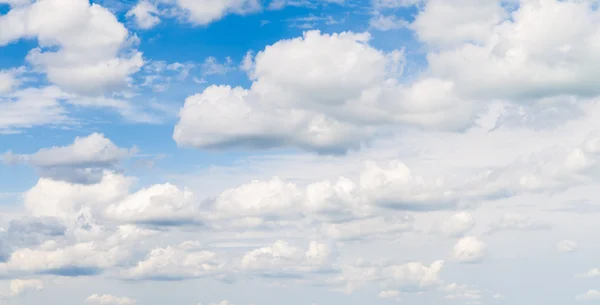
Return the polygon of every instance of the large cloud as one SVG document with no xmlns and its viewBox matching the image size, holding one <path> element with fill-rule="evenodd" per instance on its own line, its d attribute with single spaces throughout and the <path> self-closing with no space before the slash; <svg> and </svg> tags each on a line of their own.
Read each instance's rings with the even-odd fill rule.
<svg viewBox="0 0 600 305">
<path fill-rule="evenodd" d="M 370 34 L 346 32 L 330 35 L 311 30 L 299 38 L 280 41 L 267 47 L 256 55 L 250 76 L 253 81 L 250 89 L 225 86 L 211 86 L 202 92 L 188 98 L 180 113 L 180 120 L 176 126 L 173 137 L 179 145 L 206 148 L 242 147 L 261 148 L 288 146 L 324 153 L 342 153 L 349 149 L 359 148 L 361 144 L 372 139 L 379 127 L 406 124 L 432 129 L 463 129 L 471 123 L 473 111 L 470 103 L 460 99 L 455 95 L 452 83 L 436 78 L 423 78 L 410 85 L 403 85 L 395 79 L 402 71 L 403 53 L 398 51 L 386 53 L 369 46 Z"/>
<path fill-rule="evenodd" d="M 413 25 L 418 36 L 427 43 L 453 45 L 428 54 L 429 70 L 435 75 L 452 81 L 461 95 L 486 99 L 535 100 L 541 98 L 557 96 L 594 96 L 600 93 L 595 83 L 600 65 L 596 55 L 600 48 L 599 13 L 593 1 L 534 0 L 520 2 L 517 9 L 509 13 L 501 7 L 499 1 L 461 1 L 478 4 L 467 9 L 442 1 L 431 1 L 417 17 Z"/>
<path fill-rule="evenodd" d="M 86 184 L 99 182 L 102 178 L 104 170 L 114 168 L 125 158 L 135 153 L 135 149 L 126 149 L 118 147 L 102 134 L 94 133 L 85 137 L 77 137 L 72 144 L 65 146 L 46 148 L 42 149 L 35 153 L 30 155 L 15 155 L 10 152 L 4 155 L 4 161 L 9 163 L 24 162 L 36 168 L 41 176 L 55 180 Z"/>
<path fill-rule="evenodd" d="M 127 86 L 129 76 L 139 70 L 144 63 L 141 53 L 134 51 L 122 56 L 123 51 L 128 49 L 131 44 L 130 36 L 127 30 L 109 10 L 97 4 L 91 4 L 86 0 L 46 0 L 13 7 L 7 14 L 0 16 L 0 47 L 23 38 L 37 38 L 40 46 L 30 51 L 27 58 L 33 66 L 46 74 L 49 80 L 65 90 L 81 94 L 97 95 L 108 91 L 121 89 Z"/>
</svg>

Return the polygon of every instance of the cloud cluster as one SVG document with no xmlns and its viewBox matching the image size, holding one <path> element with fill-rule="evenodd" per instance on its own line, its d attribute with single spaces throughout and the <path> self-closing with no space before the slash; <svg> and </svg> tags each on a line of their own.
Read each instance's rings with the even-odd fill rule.
<svg viewBox="0 0 600 305">
<path fill-rule="evenodd" d="M 31 50 L 26 58 L 38 70 L 45 73 L 49 81 L 70 92 L 88 95 L 98 95 L 108 91 L 122 89 L 128 85 L 129 76 L 138 71 L 144 63 L 141 53 L 134 50 L 124 55 L 123 51 L 131 47 L 134 41 L 129 32 L 109 10 L 97 4 L 91 4 L 86 0 L 52 0 L 40 1 L 14 6 L 7 14 L 0 16 L 0 47 L 21 39 L 36 38 L 40 47 Z"/>
</svg>

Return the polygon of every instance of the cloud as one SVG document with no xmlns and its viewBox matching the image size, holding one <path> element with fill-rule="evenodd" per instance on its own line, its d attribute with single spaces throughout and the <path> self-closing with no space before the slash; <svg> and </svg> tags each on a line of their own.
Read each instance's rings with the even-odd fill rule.
<svg viewBox="0 0 600 305">
<path fill-rule="evenodd" d="M 582 278 L 591 278 L 600 277 L 600 268 L 593 268 L 582 274 L 578 274 L 577 277 Z"/>
<path fill-rule="evenodd" d="M 199 210 L 198 205 L 191 191 L 187 189 L 182 190 L 175 186 L 167 183 L 154 185 L 131 194 L 121 200 L 106 207 L 105 215 L 109 218 L 127 222 L 131 222 L 152 225 L 159 225 L 173 226 L 189 224 L 200 224 L 201 220 L 198 214 Z"/>
<path fill-rule="evenodd" d="M 482 241 L 476 237 L 464 237 L 455 244 L 453 248 L 453 258 L 460 262 L 465 263 L 477 263 L 481 262 L 484 258 L 486 253 L 486 244 Z"/>
<path fill-rule="evenodd" d="M 242 15 L 259 11 L 262 8 L 260 2 L 253 0 L 224 0 L 211 2 L 209 5 L 193 0 L 162 0 L 160 1 L 168 3 L 173 2 L 182 11 L 179 16 L 181 16 L 191 23 L 199 26 L 208 24 L 219 20 L 229 14 L 235 14 Z"/>
<path fill-rule="evenodd" d="M 427 0 L 417 16 L 410 26 L 417 35 L 418 39 L 434 47 L 449 48 L 461 43 L 472 43 L 476 44 L 485 42 L 493 31 L 494 27 L 500 24 L 508 14 L 501 5 L 501 1 L 460 0 L 452 2 L 440 0 Z"/>
<path fill-rule="evenodd" d="M 68 97 L 57 87 L 52 86 L 40 89 L 32 88 L 26 89 L 0 96 L 0 133 L 17 132 L 21 129 L 45 125 L 62 125 L 70 122 L 66 110 L 60 102 Z"/>
<path fill-rule="evenodd" d="M 85 299 L 85 304 L 104 305 L 130 305 L 137 304 L 137 300 L 125 297 L 119 297 L 111 295 L 102 295 L 94 294 Z"/>
<path fill-rule="evenodd" d="M 519 1 L 517 9 L 510 12 L 501 7 L 501 1 L 482 1 L 462 0 L 463 5 L 441 1 L 429 1 L 412 24 L 419 38 L 432 45 L 444 45 L 439 50 L 430 52 L 427 56 L 430 72 L 440 78 L 452 81 L 459 96 L 488 100 L 503 99 L 516 103 L 531 103 L 538 99 L 550 97 L 566 97 L 570 96 L 589 97 L 600 93 L 594 83 L 597 78 L 598 62 L 595 55 L 598 51 L 598 11 L 590 1 Z"/>
<path fill-rule="evenodd" d="M 11 91 L 15 87 L 16 87 L 19 83 L 14 74 L 14 72 L 10 71 L 0 70 L 0 94 L 5 94 Z"/>
<path fill-rule="evenodd" d="M 40 178 L 36 185 L 24 193 L 24 206 L 33 216 L 42 216 L 55 217 L 66 220 L 72 220 L 83 207 L 90 207 L 95 210 L 102 210 L 108 205 L 117 202 L 128 195 L 130 188 L 133 183 L 133 179 L 122 175 L 106 171 L 103 175 L 102 179 L 99 183 L 93 184 L 76 184 L 63 181 L 58 181 L 47 178 Z"/>
<path fill-rule="evenodd" d="M 453 237 L 460 237 L 467 233 L 475 226 L 475 222 L 474 217 L 470 214 L 465 212 L 461 212 L 453 215 L 445 221 L 439 226 L 439 230 L 442 235 Z"/>
<path fill-rule="evenodd" d="M 589 301 L 596 300 L 600 299 L 600 291 L 596 290 L 590 290 L 585 293 L 577 295 L 575 298 L 575 300 L 580 301 Z"/>
<path fill-rule="evenodd" d="M 210 86 L 201 93 L 188 97 L 180 113 L 180 119 L 172 136 L 179 145 L 208 149 L 239 147 L 259 149 L 287 146 L 323 153 L 343 153 L 351 149 L 357 149 L 375 136 L 379 127 L 393 125 L 413 125 L 428 129 L 462 130 L 471 124 L 472 108 L 470 102 L 456 98 L 452 83 L 436 78 L 422 78 L 407 86 L 399 83 L 395 78 L 402 68 L 403 56 L 402 51 L 382 52 L 369 45 L 370 34 L 364 33 L 323 34 L 317 31 L 308 31 L 301 37 L 277 42 L 256 54 L 250 77 L 253 81 L 250 89 L 226 86 Z"/>
<path fill-rule="evenodd" d="M 138 71 L 144 63 L 141 53 L 131 49 L 131 37 L 126 29 L 111 12 L 98 4 L 91 4 L 86 0 L 50 0 L 46 1 L 37 1 L 29 4 L 14 6 L 7 14 L 0 16 L 0 46 L 25 38 L 37 38 L 40 47 L 31 50 L 26 59 L 38 70 L 45 73 L 49 81 L 67 91 L 85 95 L 100 95 L 106 92 L 119 90 L 127 87 L 130 75 Z"/>
<path fill-rule="evenodd" d="M 381 298 L 398 298 L 400 295 L 400 291 L 396 290 L 388 290 L 384 291 L 381 291 L 378 296 Z"/>
<path fill-rule="evenodd" d="M 42 280 L 34 279 L 14 279 L 10 280 L 9 287 L 9 292 L 8 296 L 15 297 L 24 295 L 29 292 L 34 291 L 41 291 L 44 287 L 44 283 Z"/>
<path fill-rule="evenodd" d="M 212 275 L 217 276 L 224 266 L 224 262 L 220 259 L 216 253 L 209 251 L 200 249 L 198 243 L 189 241 L 176 246 L 169 246 L 152 250 L 144 259 L 138 262 L 136 266 L 125 270 L 121 274 L 122 278 L 134 280 L 182 280 L 203 277 Z"/>
<path fill-rule="evenodd" d="M 146 1 L 141 0 L 137 5 L 132 8 L 126 13 L 126 17 L 132 18 L 133 17 L 138 27 L 142 29 L 149 29 L 155 26 L 161 22 L 160 17 L 156 16 L 160 13 L 157 8 L 153 3 Z"/>
<path fill-rule="evenodd" d="M 576 241 L 570 240 L 564 240 L 559 242 L 558 242 L 556 246 L 558 251 L 561 252 L 572 252 L 576 251 L 578 247 L 578 243 Z"/>
<path fill-rule="evenodd" d="M 403 264 L 393 264 L 373 265 L 360 261 L 356 264 L 352 265 L 345 265 L 341 266 L 341 274 L 329 281 L 330 285 L 342 287 L 348 294 L 356 288 L 366 283 L 373 282 L 380 283 L 392 290 L 396 290 L 406 292 L 421 292 L 436 288 L 442 283 L 439 277 L 445 261 L 434 261 L 429 267 L 418 262 L 411 262 Z"/>
<path fill-rule="evenodd" d="M 327 244 L 323 244 L 315 242 L 310 243 L 308 250 L 303 251 L 293 246 L 282 240 L 278 240 L 271 246 L 260 248 L 246 253 L 241 260 L 241 268 L 248 273 L 264 277 L 273 278 L 301 278 L 312 273 L 326 272 L 331 270 L 331 261 L 334 250 Z"/>
<path fill-rule="evenodd" d="M 102 178 L 104 170 L 115 168 L 122 160 L 132 155 L 137 151 L 135 148 L 129 149 L 119 148 L 102 134 L 94 133 L 84 137 L 76 137 L 72 144 L 65 146 L 56 146 L 49 148 L 44 148 L 33 154 L 29 155 L 15 155 L 10 152 L 3 156 L 4 161 L 8 163 L 24 162 L 32 166 L 37 169 L 40 176 L 60 181 L 85 184 L 95 183 L 99 182 Z"/>
</svg>

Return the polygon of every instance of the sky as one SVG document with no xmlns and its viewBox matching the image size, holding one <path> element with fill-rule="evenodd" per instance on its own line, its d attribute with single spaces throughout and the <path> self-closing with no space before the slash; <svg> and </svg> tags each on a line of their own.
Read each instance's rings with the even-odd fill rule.
<svg viewBox="0 0 600 305">
<path fill-rule="evenodd" d="M 600 299 L 600 203 L 596 202 L 600 179 L 600 4 L 599 0 L 183 0 L 0 0 L 0 305 L 60 304 L 65 305 L 435 305 L 541 305 L 596 304 Z"/>
</svg>

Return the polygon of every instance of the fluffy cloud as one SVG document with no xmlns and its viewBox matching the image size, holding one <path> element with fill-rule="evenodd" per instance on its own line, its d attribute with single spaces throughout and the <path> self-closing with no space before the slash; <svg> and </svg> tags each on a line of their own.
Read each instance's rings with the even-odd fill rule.
<svg viewBox="0 0 600 305">
<path fill-rule="evenodd" d="M 119 297 L 111 295 L 102 295 L 94 294 L 85 299 L 85 304 L 102 305 L 132 305 L 137 303 L 137 301 L 133 299 L 125 297 Z"/>
<path fill-rule="evenodd" d="M 491 0 L 462 0 L 449 2 L 441 0 L 429 0 L 416 17 L 410 27 L 414 30 L 420 40 L 433 46 L 447 48 L 459 43 L 467 42 L 477 44 L 486 41 L 493 31 L 494 27 L 502 22 L 507 15 L 507 13 L 501 5 L 501 1 Z"/>
<path fill-rule="evenodd" d="M 141 1 L 126 13 L 126 17 L 133 17 L 138 27 L 142 29 L 149 29 L 155 26 L 160 23 L 160 19 L 157 15 L 159 12 L 157 8 L 153 3 L 146 1 Z"/>
<path fill-rule="evenodd" d="M 229 14 L 238 14 L 240 15 L 255 12 L 261 9 L 261 3 L 255 0 L 227 0 L 213 1 L 209 3 L 192 0 L 158 0 L 162 2 L 177 4 L 175 5 L 182 10 L 182 15 L 190 22 L 196 25 L 205 25 L 218 20 Z"/>
<path fill-rule="evenodd" d="M 577 277 L 584 278 L 591 278 L 600 277 L 600 268 L 593 268 L 582 274 L 578 274 Z"/>
<path fill-rule="evenodd" d="M 378 127 L 389 125 L 408 124 L 433 129 L 461 129 L 471 124 L 472 112 L 471 104 L 456 97 L 452 83 L 437 78 L 423 78 L 408 86 L 399 83 L 396 79 L 402 68 L 403 54 L 399 51 L 385 53 L 372 47 L 368 43 L 370 36 L 365 33 L 322 34 L 317 31 L 309 31 L 299 38 L 280 41 L 267 47 L 256 55 L 250 75 L 253 83 L 250 89 L 225 86 L 210 86 L 201 93 L 189 97 L 180 113 L 180 119 L 176 126 L 173 137 L 179 145 L 206 148 L 240 147 L 263 148 L 289 146 L 324 153 L 339 153 L 358 148 L 376 134 Z"/>
<path fill-rule="evenodd" d="M 474 217 L 470 214 L 465 212 L 461 212 L 453 215 L 445 221 L 440 225 L 439 230 L 442 235 L 454 237 L 458 237 L 462 236 L 469 231 L 475 226 L 475 222 Z"/>
<path fill-rule="evenodd" d="M 580 301 L 588 301 L 599 300 L 600 298 L 600 291 L 596 290 L 590 290 L 585 293 L 577 295 L 575 298 L 575 300 Z"/>
<path fill-rule="evenodd" d="M 113 168 L 119 164 L 121 160 L 136 152 L 135 149 L 126 149 L 118 147 L 102 134 L 94 133 L 85 137 L 76 137 L 73 143 L 66 146 L 47 148 L 42 149 L 35 153 L 30 155 L 15 155 L 10 152 L 4 155 L 4 161 L 9 163 L 24 162 L 36 168 L 41 176 L 55 180 L 86 184 L 99 182 L 102 178 L 104 170 Z"/>
<path fill-rule="evenodd" d="M 359 261 L 357 264 L 341 266 L 341 274 L 330 281 L 329 284 L 334 285 L 338 285 L 348 292 L 368 282 L 378 282 L 394 290 L 409 292 L 425 291 L 439 286 L 442 282 L 439 276 L 444 264 L 444 261 L 435 261 L 429 267 L 418 262 L 411 262 L 403 264 L 394 264 L 374 265 Z"/>
<path fill-rule="evenodd" d="M 44 282 L 40 280 L 34 279 L 15 279 L 10 281 L 9 288 L 10 286 L 10 291 L 9 295 L 14 297 L 15 296 L 20 296 L 30 291 L 41 291 L 44 287 Z"/>
<path fill-rule="evenodd" d="M 269 277 L 280 277 L 284 278 L 289 277 L 295 278 L 297 277 L 301 278 L 304 274 L 314 273 L 331 269 L 330 265 L 333 251 L 329 245 L 315 242 L 310 243 L 308 250 L 304 251 L 290 245 L 284 241 L 280 240 L 275 242 L 272 246 L 260 248 L 249 252 L 244 255 L 241 261 L 241 268 L 246 271 L 260 276 Z"/>
<path fill-rule="evenodd" d="M 18 83 L 18 82 L 13 72 L 9 71 L 0 70 L 0 94 L 5 94 L 11 91 Z"/>
<path fill-rule="evenodd" d="M 85 207 L 92 207 L 95 211 L 102 210 L 107 206 L 117 202 L 129 194 L 129 190 L 134 180 L 118 174 L 106 171 L 103 176 L 101 182 L 94 184 L 76 184 L 63 181 L 58 181 L 46 178 L 41 178 L 36 185 L 24 194 L 24 205 L 32 215 L 39 216 L 57 217 L 66 220 L 72 220 L 81 209 Z"/>
<path fill-rule="evenodd" d="M 480 262 L 484 259 L 486 252 L 486 244 L 482 241 L 476 237 L 464 237 L 455 244 L 453 248 L 453 258 L 460 262 L 467 263 L 476 263 Z"/>
<path fill-rule="evenodd" d="M 598 51 L 598 12 L 592 1 L 563 1 L 551 0 L 519 1 L 518 8 L 509 13 L 500 6 L 500 1 L 477 1 L 465 0 L 460 2 L 469 4 L 469 10 L 453 2 L 431 1 L 419 15 L 413 25 L 418 36 L 426 42 L 454 46 L 431 52 L 428 56 L 429 69 L 434 75 L 452 81 L 460 95 L 476 98 L 491 99 L 529 100 L 555 96 L 591 96 L 600 93 L 593 83 L 597 79 L 598 61 L 595 55 Z"/>
<path fill-rule="evenodd" d="M 198 243 L 194 242 L 185 242 L 177 246 L 169 246 L 152 250 L 148 255 L 135 266 L 122 272 L 121 276 L 128 279 L 145 280 L 180 280 L 214 275 L 223 268 L 224 262 L 220 259 L 216 253 L 200 249 Z"/>
<path fill-rule="evenodd" d="M 40 47 L 30 51 L 27 57 L 28 61 L 37 69 L 45 73 L 50 81 L 65 90 L 81 94 L 98 95 L 108 91 L 121 89 L 127 86 L 129 76 L 139 70 L 144 63 L 141 53 L 133 51 L 126 55 L 121 55 L 131 44 L 130 36 L 127 30 L 110 11 L 97 4 L 91 4 L 86 0 L 50 0 L 46 1 L 36 1 L 30 4 L 14 6 L 7 14 L 0 16 L 0 46 L 25 38 L 37 38 Z M 46 51 L 47 47 L 54 50 Z"/>
<path fill-rule="evenodd" d="M 186 189 L 182 190 L 175 186 L 167 183 L 168 184 L 159 184 L 148 187 L 129 195 L 118 202 L 110 205 L 106 208 L 105 213 L 109 218 L 123 221 L 159 225 L 172 225 L 193 224 L 199 222 L 198 207 L 194 200 L 192 192 Z"/>
</svg>

